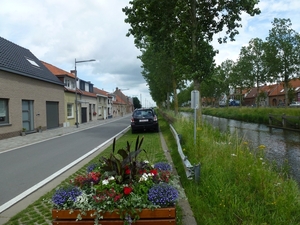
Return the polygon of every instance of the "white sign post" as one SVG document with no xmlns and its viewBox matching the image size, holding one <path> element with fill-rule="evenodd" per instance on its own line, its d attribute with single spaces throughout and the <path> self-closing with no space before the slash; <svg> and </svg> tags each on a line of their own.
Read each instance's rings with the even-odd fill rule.
<svg viewBox="0 0 300 225">
<path fill-rule="evenodd" d="M 193 90 L 191 93 L 191 108 L 194 109 L 194 144 L 196 144 L 196 131 L 197 127 L 196 123 L 197 119 L 197 112 L 196 112 L 199 107 L 199 91 L 197 90 Z"/>
</svg>

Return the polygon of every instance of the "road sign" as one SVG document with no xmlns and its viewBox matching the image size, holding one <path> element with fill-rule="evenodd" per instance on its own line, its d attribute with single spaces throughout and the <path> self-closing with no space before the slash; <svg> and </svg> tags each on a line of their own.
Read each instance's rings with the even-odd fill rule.
<svg viewBox="0 0 300 225">
<path fill-rule="evenodd" d="M 198 109 L 199 107 L 199 92 L 198 90 L 195 90 L 191 91 L 191 108 L 194 109 Z"/>
</svg>

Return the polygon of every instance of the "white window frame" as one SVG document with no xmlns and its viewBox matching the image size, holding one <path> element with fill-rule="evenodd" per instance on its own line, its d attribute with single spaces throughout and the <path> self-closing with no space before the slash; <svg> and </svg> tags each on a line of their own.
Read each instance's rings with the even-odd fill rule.
<svg viewBox="0 0 300 225">
<path fill-rule="evenodd" d="M 8 99 L 0 99 L 0 125 L 3 124 L 7 124 L 9 123 L 9 119 L 8 106 L 9 106 L 8 103 Z"/>
<path fill-rule="evenodd" d="M 74 118 L 74 104 L 72 103 L 67 103 L 67 118 Z M 69 115 L 69 111 L 71 114 L 72 115 Z"/>
</svg>

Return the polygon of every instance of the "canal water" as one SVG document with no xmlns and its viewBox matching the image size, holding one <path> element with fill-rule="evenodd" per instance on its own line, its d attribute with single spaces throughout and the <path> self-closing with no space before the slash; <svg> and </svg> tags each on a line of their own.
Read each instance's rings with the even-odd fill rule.
<svg viewBox="0 0 300 225">
<path fill-rule="evenodd" d="M 297 182 L 300 186 L 300 132 L 296 132 L 279 129 L 272 129 L 270 132 L 269 127 L 261 124 L 250 123 L 234 120 L 216 117 L 211 116 L 203 115 L 203 119 L 214 127 L 218 128 L 223 132 L 229 132 L 232 134 L 238 134 L 240 138 L 242 138 L 249 142 L 252 149 L 258 148 L 258 146 L 263 145 L 265 146 L 265 156 L 268 160 L 276 162 L 278 166 L 283 166 L 286 162 L 290 169 L 290 174 Z M 191 114 L 186 114 L 183 116 L 191 116 Z"/>
</svg>

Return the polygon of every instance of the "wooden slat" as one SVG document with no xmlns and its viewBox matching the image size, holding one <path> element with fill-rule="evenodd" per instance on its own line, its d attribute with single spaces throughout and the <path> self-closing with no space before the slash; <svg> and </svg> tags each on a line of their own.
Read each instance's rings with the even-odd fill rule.
<svg viewBox="0 0 300 225">
<path fill-rule="evenodd" d="M 138 225 L 176 225 L 176 220 L 174 219 L 160 219 L 154 220 L 149 219 L 145 220 L 138 220 L 134 223 L 131 224 Z M 87 221 L 76 221 L 60 220 L 56 220 L 58 221 L 53 221 L 52 225 L 94 225 L 94 221 L 91 220 Z M 123 225 L 124 223 L 124 221 L 120 220 L 99 220 L 99 224 L 104 225 Z"/>
<path fill-rule="evenodd" d="M 157 218 L 164 219 L 171 218 L 175 218 L 176 216 L 176 211 L 175 207 L 171 207 L 169 208 L 160 208 L 152 210 L 150 209 L 144 209 L 140 212 L 138 212 L 139 215 L 141 219 L 145 219 L 152 218 L 150 219 Z M 59 220 L 68 219 L 75 219 L 76 221 L 77 215 L 81 213 L 80 212 L 79 210 L 74 210 L 70 215 L 70 210 L 57 210 L 53 209 L 52 212 L 52 218 L 55 219 L 61 219 Z M 107 212 L 102 214 L 104 219 L 118 219 L 120 218 L 120 214 L 118 214 L 117 211 L 111 213 Z M 95 217 L 94 212 L 96 211 L 92 210 L 86 212 L 86 215 L 82 215 L 82 212 L 81 215 L 82 219 L 86 219 L 93 220 Z"/>
</svg>

